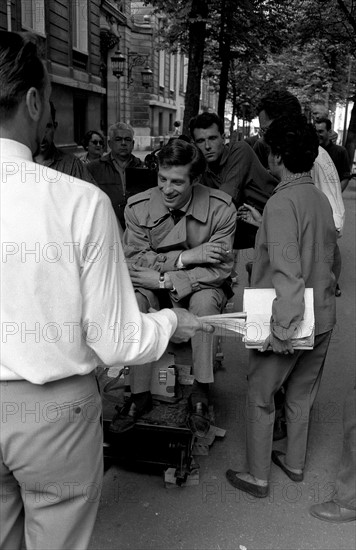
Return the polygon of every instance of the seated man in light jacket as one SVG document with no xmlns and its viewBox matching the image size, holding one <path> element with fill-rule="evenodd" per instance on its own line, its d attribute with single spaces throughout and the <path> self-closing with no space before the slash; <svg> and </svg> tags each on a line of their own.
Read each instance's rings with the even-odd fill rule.
<svg viewBox="0 0 356 550">
<path fill-rule="evenodd" d="M 199 316 L 219 314 L 231 295 L 230 276 L 233 265 L 233 255 L 232 251 L 236 220 L 236 210 L 229 195 L 217 189 L 211 189 L 198 183 L 201 175 L 205 169 L 205 159 L 197 147 L 177 138 L 161 149 L 157 155 L 159 167 L 157 187 L 150 189 L 129 199 L 125 212 L 126 230 L 124 236 L 124 250 L 141 311 L 148 311 L 150 307 L 158 309 L 165 303 L 174 308 L 186 307 Z M 213 382 L 213 336 L 209 335 L 205 339 L 193 337 L 192 342 L 194 384 L 190 398 L 192 416 L 203 432 L 207 425 L 208 413 L 208 385 Z M 151 407 L 150 385 L 152 372 L 146 367 L 136 366 L 130 370 L 131 399 L 113 420 L 111 430 L 117 432 L 123 432 L 133 427 L 136 420 Z"/>
</svg>

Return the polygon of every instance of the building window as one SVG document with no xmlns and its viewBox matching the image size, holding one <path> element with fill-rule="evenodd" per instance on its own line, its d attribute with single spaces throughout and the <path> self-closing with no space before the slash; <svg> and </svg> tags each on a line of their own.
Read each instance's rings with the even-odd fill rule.
<svg viewBox="0 0 356 550">
<path fill-rule="evenodd" d="M 83 53 L 88 53 L 88 0 L 72 0 L 72 26 L 73 48 L 78 50 Z"/>
<path fill-rule="evenodd" d="M 45 35 L 45 7 L 44 0 L 21 0 L 21 16 L 22 26 L 27 29 L 40 34 Z"/>
<path fill-rule="evenodd" d="M 162 50 L 160 50 L 159 53 L 159 86 L 162 88 L 164 88 L 165 82 L 165 52 Z"/>
<path fill-rule="evenodd" d="M 175 55 L 173 54 L 171 54 L 170 59 L 170 91 L 174 92 L 175 88 Z"/>
</svg>

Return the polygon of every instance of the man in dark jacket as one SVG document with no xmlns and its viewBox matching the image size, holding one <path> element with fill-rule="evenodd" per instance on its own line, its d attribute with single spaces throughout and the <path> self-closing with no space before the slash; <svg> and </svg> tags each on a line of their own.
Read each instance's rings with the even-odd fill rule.
<svg viewBox="0 0 356 550">
<path fill-rule="evenodd" d="M 56 110 L 52 101 L 50 101 L 50 117 L 47 122 L 44 135 L 41 142 L 39 150 L 34 160 L 37 163 L 52 169 L 89 182 L 91 183 L 95 183 L 85 165 L 74 154 L 62 151 L 61 149 L 57 148 L 54 142 L 55 133 L 58 126 L 58 123 L 56 119 Z"/>
<path fill-rule="evenodd" d="M 143 162 L 131 153 L 134 147 L 134 131 L 132 127 L 125 123 L 119 122 L 109 127 L 108 134 L 108 143 L 111 150 L 110 153 L 103 155 L 103 157 L 88 164 L 88 170 L 94 178 L 97 184 L 109 197 L 117 217 L 123 228 L 125 227 L 124 214 L 124 209 L 126 205 L 128 194 L 126 186 L 126 176 L 125 172 L 127 168 L 143 168 Z"/>
<path fill-rule="evenodd" d="M 230 145 L 225 145 L 224 130 L 224 125 L 222 120 L 217 114 L 204 112 L 191 119 L 190 124 L 190 132 L 195 143 L 205 156 L 207 163 L 207 168 L 201 182 L 209 187 L 220 189 L 232 196 L 235 206 L 239 207 L 245 202 L 256 208 L 261 212 L 277 184 L 277 180 L 264 168 L 250 146 L 243 141 L 237 141 Z M 256 229 L 238 221 L 235 236 L 234 249 L 240 249 L 254 247 Z"/>
</svg>

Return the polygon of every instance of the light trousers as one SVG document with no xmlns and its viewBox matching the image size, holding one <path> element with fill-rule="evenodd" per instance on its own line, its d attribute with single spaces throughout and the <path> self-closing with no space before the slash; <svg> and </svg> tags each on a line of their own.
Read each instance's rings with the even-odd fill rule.
<svg viewBox="0 0 356 550">
<path fill-rule="evenodd" d="M 336 494 L 333 500 L 343 507 L 349 509 L 356 510 L 356 387 L 348 393 L 344 404 L 343 425 L 344 432 L 343 437 L 343 447 L 341 460 L 336 479 Z"/>
<path fill-rule="evenodd" d="M 1 518 L 0 545 L 1 550 L 20 550 L 24 538 L 27 550 L 85 550 L 88 546 L 95 521 L 100 498 L 103 472 L 102 430 L 101 423 L 101 400 L 94 374 L 82 376 L 75 376 L 42 385 L 35 385 L 25 381 L 0 382 L 1 411 L 0 426 L 0 514 Z"/>
<path fill-rule="evenodd" d="M 214 381 L 213 367 L 214 365 L 214 335 L 199 331 L 191 340 L 192 350 L 193 372 L 195 379 L 199 382 L 206 383 L 210 383 Z M 220 314 L 226 303 L 226 296 L 224 292 L 221 288 L 210 288 L 197 291 L 181 302 L 172 302 L 173 308 L 186 307 L 192 313 L 199 316 Z M 152 373 L 152 362 L 151 364 L 135 365 L 130 367 L 130 381 L 131 393 L 136 394 L 150 390 Z M 145 290 L 144 296 L 140 291 L 135 292 L 140 311 L 144 312 L 148 312 L 149 307 L 160 309 L 159 297 L 155 292 Z"/>
</svg>

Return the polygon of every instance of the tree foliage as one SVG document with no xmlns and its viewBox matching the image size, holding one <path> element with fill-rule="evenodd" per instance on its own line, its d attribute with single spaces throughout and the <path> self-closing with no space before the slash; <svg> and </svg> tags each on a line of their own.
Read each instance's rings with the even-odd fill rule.
<svg viewBox="0 0 356 550">
<path fill-rule="evenodd" d="M 297 96 L 306 110 L 311 100 L 316 97 L 321 97 L 331 106 L 336 102 L 356 98 L 356 83 L 353 75 L 356 70 L 356 0 L 252 0 L 153 0 L 145 1 L 167 17 L 159 36 L 162 45 L 174 52 L 178 47 L 189 55 L 188 74 L 185 109 L 184 132 L 190 117 L 197 112 L 201 76 L 206 77 L 219 94 L 218 113 L 223 117 L 226 99 L 232 102 L 234 114 L 250 119 L 254 116 L 256 104 L 262 95 L 274 87 L 285 87 Z M 356 100 L 352 113 L 347 145 L 352 156 L 356 138 Z M 350 82 L 350 60 L 354 59 Z"/>
</svg>

